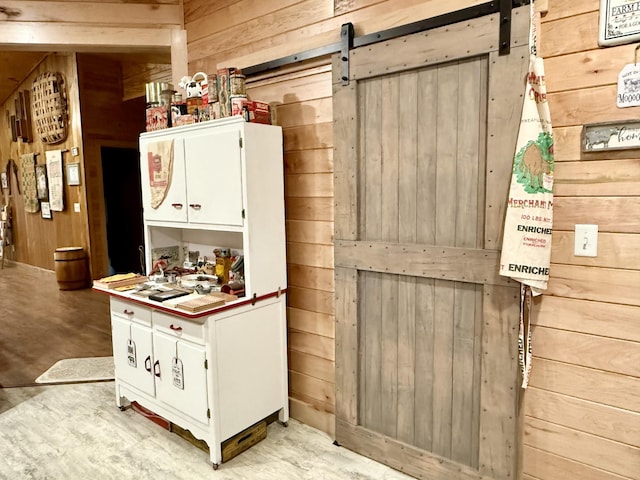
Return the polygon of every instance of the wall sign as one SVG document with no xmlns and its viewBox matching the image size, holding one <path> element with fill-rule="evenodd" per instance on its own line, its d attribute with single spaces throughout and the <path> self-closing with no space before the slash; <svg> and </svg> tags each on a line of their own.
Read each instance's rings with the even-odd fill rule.
<svg viewBox="0 0 640 480">
<path fill-rule="evenodd" d="M 636 0 L 600 0 L 599 37 L 599 45 L 606 46 L 628 43 L 640 40 L 640 1 Z"/>
<path fill-rule="evenodd" d="M 582 132 L 582 152 L 591 152 L 613 150 L 635 149 L 640 148 L 640 121 L 631 121 L 629 122 L 612 122 L 584 125 Z"/>
</svg>

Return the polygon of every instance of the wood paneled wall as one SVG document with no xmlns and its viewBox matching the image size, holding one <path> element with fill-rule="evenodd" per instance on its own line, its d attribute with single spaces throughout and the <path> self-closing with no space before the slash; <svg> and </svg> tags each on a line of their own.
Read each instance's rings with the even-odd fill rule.
<svg viewBox="0 0 640 480">
<path fill-rule="evenodd" d="M 527 479 L 548 480 L 582 478 L 605 480 L 640 479 L 640 254 L 640 156 L 637 150 L 581 154 L 580 135 L 584 123 L 638 119 L 640 107 L 620 109 L 616 107 L 617 75 L 625 64 L 634 62 L 634 44 L 603 48 L 598 47 L 599 0 L 549 0 L 549 12 L 542 18 L 541 51 L 545 64 L 550 106 L 556 142 L 554 225 L 551 276 L 548 292 L 536 303 L 533 333 L 533 366 L 530 386 L 525 395 L 524 474 Z M 574 226 L 577 222 L 599 224 L 598 256 L 594 258 L 573 256 Z"/>
<path fill-rule="evenodd" d="M 289 292 L 288 301 L 289 378 L 291 416 L 332 434 L 334 430 L 335 374 L 333 224 L 334 216 L 333 193 L 333 114 L 330 59 L 328 57 L 249 81 L 248 94 L 253 99 L 266 101 L 276 108 L 278 122 L 284 131 L 287 244 Z M 189 72 L 215 72 L 218 67 L 230 66 L 245 67 L 339 41 L 341 24 L 352 21 L 357 35 L 367 34 L 478 4 L 483 1 L 463 0 L 448 1 L 426 0 L 231 0 L 212 2 L 204 0 L 184 0 L 184 7 L 188 44 Z"/>
<path fill-rule="evenodd" d="M 82 147 L 80 105 L 78 99 L 78 83 L 75 54 L 49 55 L 19 86 L 16 92 L 1 106 L 0 125 L 0 170 L 5 171 L 8 160 L 11 159 L 18 163 L 18 177 L 12 176 L 13 231 L 15 251 L 11 248 L 6 258 L 51 270 L 55 268 L 54 253 L 56 248 L 64 246 L 80 246 L 88 249 L 89 243 L 86 209 L 82 208 L 80 213 L 73 212 L 73 203 L 86 204 L 85 182 L 80 186 L 68 186 L 65 181 L 64 194 L 65 210 L 61 212 L 52 212 L 53 219 L 43 219 L 40 212 L 34 213 L 25 213 L 23 196 L 17 192 L 17 180 L 22 185 L 20 162 L 20 155 L 28 153 L 38 153 L 36 159 L 38 164 L 45 164 L 45 151 L 59 149 L 67 151 L 63 155 L 63 163 L 71 161 L 83 161 L 81 148 L 79 157 L 72 159 L 70 151 L 72 147 Z M 6 112 L 13 114 L 15 110 L 14 103 L 18 90 L 31 90 L 33 79 L 39 74 L 46 71 L 60 72 L 64 79 L 67 97 L 69 118 L 67 140 L 55 145 L 42 144 L 33 128 L 33 142 L 25 143 L 21 140 L 13 142 Z M 5 201 L 9 200 L 5 194 Z"/>
</svg>

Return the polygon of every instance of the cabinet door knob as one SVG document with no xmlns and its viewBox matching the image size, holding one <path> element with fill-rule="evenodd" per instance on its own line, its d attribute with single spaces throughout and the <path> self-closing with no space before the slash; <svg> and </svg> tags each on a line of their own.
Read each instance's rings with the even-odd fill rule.
<svg viewBox="0 0 640 480">
<path fill-rule="evenodd" d="M 133 315 L 134 313 L 134 311 L 126 309 L 124 309 L 123 312 L 124 314 L 129 315 Z"/>
<path fill-rule="evenodd" d="M 155 360 L 153 368 L 154 374 L 156 377 L 161 377 L 160 370 L 159 360 Z"/>
<path fill-rule="evenodd" d="M 170 329 L 178 332 L 182 331 L 182 327 L 180 326 L 176 326 L 173 324 L 171 324 L 170 327 Z"/>
<path fill-rule="evenodd" d="M 183 204 L 179 203 L 172 203 L 171 206 L 177 209 L 181 209 L 183 208 Z"/>
<path fill-rule="evenodd" d="M 200 205 L 202 204 L 190 204 L 189 206 L 194 209 L 196 210 L 200 210 L 202 206 Z"/>
<path fill-rule="evenodd" d="M 151 373 L 152 369 L 151 368 L 151 359 L 150 355 L 148 356 L 147 356 L 144 363 L 145 367 L 145 370 Z"/>
</svg>

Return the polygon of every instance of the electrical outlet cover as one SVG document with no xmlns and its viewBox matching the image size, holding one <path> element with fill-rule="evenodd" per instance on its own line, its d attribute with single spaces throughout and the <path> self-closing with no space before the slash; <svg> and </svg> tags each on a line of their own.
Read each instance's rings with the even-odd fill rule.
<svg viewBox="0 0 640 480">
<path fill-rule="evenodd" d="M 598 237 L 598 225 L 588 224 L 576 224 L 575 227 L 574 255 L 576 256 L 597 257 Z"/>
</svg>

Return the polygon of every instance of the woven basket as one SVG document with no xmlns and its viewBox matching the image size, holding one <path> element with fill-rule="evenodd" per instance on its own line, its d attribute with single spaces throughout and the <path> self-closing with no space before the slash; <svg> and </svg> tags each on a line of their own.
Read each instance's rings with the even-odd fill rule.
<svg viewBox="0 0 640 480">
<path fill-rule="evenodd" d="M 67 137 L 67 106 L 64 80 L 61 74 L 57 72 L 44 72 L 34 79 L 32 90 L 33 94 L 32 104 L 33 122 L 38 136 L 43 143 L 48 144 L 56 144 L 64 141 Z"/>
</svg>

